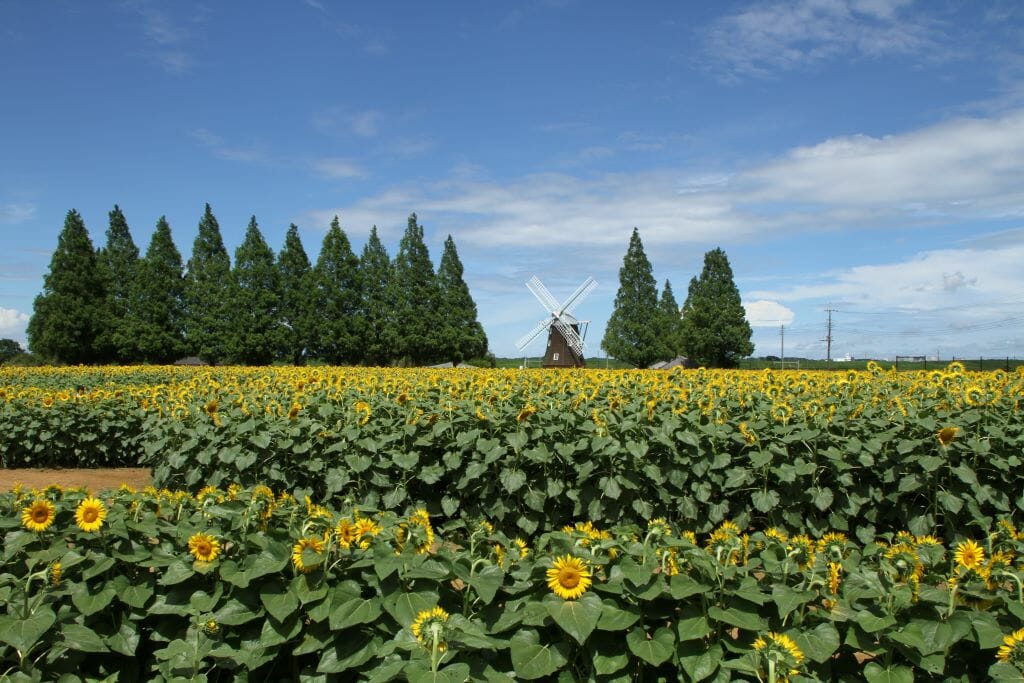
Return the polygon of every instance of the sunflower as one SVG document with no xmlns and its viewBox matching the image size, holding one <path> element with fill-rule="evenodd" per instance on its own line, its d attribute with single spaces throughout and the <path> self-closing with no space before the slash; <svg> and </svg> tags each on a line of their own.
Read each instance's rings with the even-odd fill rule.
<svg viewBox="0 0 1024 683">
<path fill-rule="evenodd" d="M 291 405 L 287 415 L 288 419 L 292 420 L 296 419 L 302 409 L 302 405 L 296 402 Z"/>
<path fill-rule="evenodd" d="M 517 416 L 516 420 L 520 423 L 528 419 L 537 412 L 536 406 L 528 402 L 521 410 Z"/>
<path fill-rule="evenodd" d="M 364 401 L 359 401 L 354 404 L 354 411 L 359 414 L 358 424 L 361 426 L 366 424 L 369 421 L 372 411 L 370 404 Z"/>
<path fill-rule="evenodd" d="M 1020 670 L 1024 671 L 1024 629 L 1019 629 L 1008 635 L 1003 638 L 1003 645 L 999 647 L 996 656 L 998 660 L 1012 665 Z"/>
<path fill-rule="evenodd" d="M 582 560 L 570 555 L 555 559 L 552 568 L 547 570 L 548 587 L 558 596 L 566 600 L 574 600 L 582 596 L 592 583 L 591 575 Z"/>
<path fill-rule="evenodd" d="M 937 435 L 938 440 L 943 447 L 948 447 L 952 442 L 960 430 L 958 427 L 947 426 L 940 429 Z"/>
<path fill-rule="evenodd" d="M 50 567 L 50 580 L 52 585 L 56 586 L 60 584 L 62 575 L 62 566 L 60 561 L 54 561 Z"/>
<path fill-rule="evenodd" d="M 436 638 L 438 652 L 446 651 L 447 645 L 443 638 L 445 625 L 450 615 L 437 605 L 431 609 L 419 611 L 410 628 L 413 634 L 422 645 L 430 651 Z"/>
<path fill-rule="evenodd" d="M 102 501 L 96 498 L 88 497 L 81 502 L 77 507 L 75 513 L 75 518 L 77 526 L 84 532 L 94 532 L 99 531 L 102 526 L 107 514 L 106 508 Z"/>
<path fill-rule="evenodd" d="M 204 562 L 212 562 L 218 558 L 221 552 L 221 546 L 218 540 L 211 535 L 201 532 L 192 535 L 188 540 L 188 547 L 190 552 L 197 561 Z"/>
<path fill-rule="evenodd" d="M 29 531 L 40 532 L 47 530 L 52 524 L 54 520 L 56 510 L 54 505 L 48 500 L 36 498 L 31 505 L 23 509 L 21 520 L 22 523 Z"/>
<path fill-rule="evenodd" d="M 828 565 L 828 582 L 829 592 L 833 595 L 837 595 L 841 581 L 842 569 L 842 565 L 837 562 L 830 562 Z"/>
<path fill-rule="evenodd" d="M 798 674 L 797 667 L 803 662 L 805 656 L 793 640 L 784 634 L 770 632 L 765 636 L 759 636 L 753 644 L 754 650 L 767 661 L 773 662 L 775 670 L 780 670 L 780 674 L 776 681 L 788 681 L 789 676 Z"/>
<path fill-rule="evenodd" d="M 294 544 L 292 554 L 292 562 L 296 569 L 301 573 L 309 573 L 320 567 L 322 561 L 307 561 L 312 559 L 306 555 L 306 550 L 318 556 L 324 549 L 324 544 L 321 538 L 310 537 L 300 539 Z"/>
<path fill-rule="evenodd" d="M 966 569 L 975 569 L 981 566 L 985 560 L 985 553 L 983 548 L 978 545 L 975 541 L 969 539 L 957 545 L 954 555 L 954 560 L 957 565 Z"/>
<path fill-rule="evenodd" d="M 339 546 L 346 549 L 350 548 L 359 538 L 357 526 L 353 523 L 351 519 L 347 517 L 342 517 L 336 525 L 335 531 Z"/>
</svg>

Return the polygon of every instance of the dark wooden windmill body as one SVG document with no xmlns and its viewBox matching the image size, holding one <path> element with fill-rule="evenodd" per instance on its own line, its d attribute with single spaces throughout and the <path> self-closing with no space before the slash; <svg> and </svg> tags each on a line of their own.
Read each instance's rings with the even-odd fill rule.
<svg viewBox="0 0 1024 683">
<path fill-rule="evenodd" d="M 561 305 L 535 275 L 526 285 L 550 315 L 541 321 L 517 342 L 517 347 L 521 350 L 543 332 L 548 331 L 547 344 L 542 364 L 546 368 L 562 368 L 585 367 L 583 350 L 588 321 L 581 321 L 572 315 L 572 308 L 583 300 L 598 284 L 590 277 Z"/>
</svg>

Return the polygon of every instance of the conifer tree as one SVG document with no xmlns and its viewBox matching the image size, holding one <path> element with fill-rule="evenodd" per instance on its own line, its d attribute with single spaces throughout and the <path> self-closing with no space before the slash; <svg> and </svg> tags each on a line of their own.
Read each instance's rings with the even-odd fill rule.
<svg viewBox="0 0 1024 683">
<path fill-rule="evenodd" d="M 609 319 L 601 346 L 609 355 L 644 369 L 663 357 L 665 352 L 661 335 L 663 317 L 659 307 L 656 284 L 652 274 L 652 267 L 644 251 L 638 230 L 634 228 L 619 276 L 620 285 L 615 299 L 613 311 Z"/>
<path fill-rule="evenodd" d="M 137 322 L 131 307 L 131 293 L 136 277 L 139 258 L 139 251 L 133 240 L 125 216 L 116 204 L 109 214 L 109 226 L 106 233 L 106 245 L 97 252 L 97 269 L 103 281 L 105 296 L 100 327 L 98 331 L 97 342 L 100 355 L 103 361 L 125 363 L 140 361 L 137 339 Z"/>
<path fill-rule="evenodd" d="M 244 239 L 235 252 L 234 267 L 231 273 L 230 294 L 231 333 L 228 337 L 227 357 L 232 363 L 246 365 L 269 365 L 284 346 L 280 313 L 280 293 L 279 276 L 273 252 L 264 239 L 253 215 L 248 225 Z"/>
<path fill-rule="evenodd" d="M 674 296 L 670 281 L 666 279 L 659 302 L 659 307 L 663 317 L 662 322 L 663 326 L 662 337 L 664 344 L 664 351 L 663 355 L 665 359 L 672 359 L 682 354 L 682 321 L 680 308 Z"/>
<path fill-rule="evenodd" d="M 294 365 L 304 364 L 306 353 L 312 349 L 314 314 L 312 268 L 295 224 L 291 224 L 286 234 L 284 244 L 278 255 L 277 266 L 281 292 L 280 317 L 283 328 L 282 333 L 283 342 L 282 347 L 283 358 Z"/>
<path fill-rule="evenodd" d="M 183 357 L 187 352 L 184 329 L 185 321 L 185 286 L 182 258 L 173 240 L 170 227 L 163 215 L 158 221 L 145 255 L 138 264 L 137 276 L 133 284 L 131 309 L 135 312 L 137 343 L 141 360 L 150 363 L 168 364 Z"/>
<path fill-rule="evenodd" d="M 393 266 L 385 248 L 379 239 L 376 226 L 373 226 L 360 256 L 359 265 L 359 278 L 361 291 L 360 316 L 364 323 L 363 360 L 367 365 L 385 366 L 397 357 L 397 330 L 395 325 L 394 292 L 392 282 Z"/>
<path fill-rule="evenodd" d="M 332 364 L 356 364 L 362 361 L 362 320 L 359 315 L 361 299 L 358 268 L 360 262 L 352 250 L 348 237 L 340 225 L 339 218 L 335 216 L 324 239 L 317 262 L 313 269 L 314 297 L 317 311 L 314 329 L 314 349 L 318 357 Z"/>
<path fill-rule="evenodd" d="M 230 283 L 231 273 L 230 258 L 223 242 L 218 223 L 209 204 L 206 204 L 203 217 L 200 221 L 197 236 L 193 244 L 192 255 L 187 264 L 186 280 L 186 339 L 191 351 L 207 362 L 215 364 L 225 361 L 228 354 L 231 317 L 229 306 Z"/>
<path fill-rule="evenodd" d="M 687 298 L 683 307 L 682 341 L 685 354 L 691 359 L 703 366 L 729 368 L 738 366 L 740 359 L 751 354 L 754 348 L 751 341 L 752 332 L 725 252 L 717 248 L 705 254 L 703 269 L 699 278 L 695 277 L 690 281 Z"/>
<path fill-rule="evenodd" d="M 403 361 L 412 365 L 423 365 L 437 360 L 442 356 L 438 347 L 437 333 L 440 328 L 440 315 L 438 309 L 438 293 L 436 280 L 428 249 L 425 243 L 423 227 L 417 223 L 417 216 L 413 212 L 409 217 L 406 230 L 401 240 L 394 266 L 395 303 L 396 317 L 399 327 L 398 352 Z"/>
<path fill-rule="evenodd" d="M 96 346 L 98 329 L 97 324 L 101 319 L 104 298 L 103 283 L 98 271 L 95 252 L 83 220 L 76 210 L 72 209 L 68 213 L 55 250 L 51 258 L 49 271 L 44 277 L 43 291 L 34 299 L 33 314 L 26 329 L 31 352 L 60 363 L 74 364 L 95 362 L 100 358 Z"/>
<path fill-rule="evenodd" d="M 442 358 L 448 358 L 455 366 L 464 360 L 483 357 L 487 350 L 487 338 L 482 326 L 477 319 L 477 308 L 463 277 L 464 269 L 450 234 L 446 239 L 436 278 L 438 293 L 438 311 L 442 318 L 439 330 L 438 352 Z"/>
</svg>

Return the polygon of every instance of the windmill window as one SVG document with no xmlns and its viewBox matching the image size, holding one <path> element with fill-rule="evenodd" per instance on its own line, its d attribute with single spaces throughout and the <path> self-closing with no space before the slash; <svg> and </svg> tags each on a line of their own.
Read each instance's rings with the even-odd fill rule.
<svg viewBox="0 0 1024 683">
<path fill-rule="evenodd" d="M 554 352 L 552 358 L 554 362 L 559 360 L 559 353 L 556 352 L 555 354 Z"/>
</svg>

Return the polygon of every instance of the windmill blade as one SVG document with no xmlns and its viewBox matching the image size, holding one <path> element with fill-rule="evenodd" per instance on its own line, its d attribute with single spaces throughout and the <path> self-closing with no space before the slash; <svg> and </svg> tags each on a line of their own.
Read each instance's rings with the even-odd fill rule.
<svg viewBox="0 0 1024 683">
<path fill-rule="evenodd" d="M 564 303 L 558 313 L 561 317 L 561 313 L 571 312 L 573 306 L 581 302 L 597 286 L 597 282 L 592 277 L 588 277 L 580 286 Z"/>
<path fill-rule="evenodd" d="M 571 349 L 575 352 L 577 356 L 582 356 L 583 348 L 583 341 L 575 330 L 560 319 L 555 319 L 554 325 L 562 335 Z"/>
<path fill-rule="evenodd" d="M 516 343 L 516 347 L 521 350 L 527 346 L 535 338 L 541 333 L 545 331 L 550 327 L 551 319 L 544 319 L 537 324 L 532 330 L 525 335 Z"/>
<path fill-rule="evenodd" d="M 550 292 L 541 282 L 537 276 L 534 276 L 525 284 L 545 308 L 549 312 L 553 314 L 557 313 L 559 308 L 557 300 L 552 296 Z"/>
</svg>

